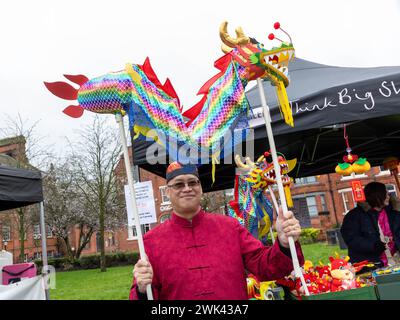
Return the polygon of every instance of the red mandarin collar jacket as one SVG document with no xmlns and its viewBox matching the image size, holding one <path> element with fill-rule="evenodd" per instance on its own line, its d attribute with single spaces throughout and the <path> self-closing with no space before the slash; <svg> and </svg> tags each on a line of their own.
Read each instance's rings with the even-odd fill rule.
<svg viewBox="0 0 400 320">
<path fill-rule="evenodd" d="M 273 280 L 281 278 L 287 275 L 293 270 L 292 261 L 290 255 L 283 253 L 277 240 L 272 247 L 266 247 L 256 239 L 235 219 L 224 215 L 207 213 L 201 210 L 191 222 L 172 213 L 171 219 L 151 230 L 143 236 L 146 253 L 153 269 L 153 280 L 152 287 L 154 299 L 167 300 L 200 300 L 204 299 L 221 300 L 247 300 L 246 270 L 257 276 L 260 281 Z M 296 247 L 300 264 L 304 264 L 304 259 L 300 245 L 296 241 Z M 139 299 L 134 280 L 129 299 Z"/>
</svg>

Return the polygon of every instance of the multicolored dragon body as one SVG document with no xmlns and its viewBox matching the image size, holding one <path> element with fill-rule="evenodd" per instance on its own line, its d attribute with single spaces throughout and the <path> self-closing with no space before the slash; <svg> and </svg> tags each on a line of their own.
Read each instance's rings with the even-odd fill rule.
<svg viewBox="0 0 400 320">
<path fill-rule="evenodd" d="M 293 125 L 285 89 L 288 84 L 288 63 L 294 56 L 294 49 L 292 43 L 284 43 L 279 47 L 267 50 L 255 40 L 246 36 L 240 27 L 236 29 L 236 38 L 232 38 L 227 31 L 227 21 L 220 26 L 220 36 L 223 43 L 222 49 L 226 54 L 214 63 L 219 72 L 205 83 L 197 94 L 203 96 L 198 103 L 183 113 L 178 96 L 168 78 L 163 85 L 153 70 L 147 58 L 143 65 L 127 63 L 123 70 L 107 74 L 90 80 L 82 75 L 64 75 L 67 79 L 79 85 L 79 90 L 64 82 L 45 83 L 46 87 L 58 97 L 69 100 L 77 100 L 78 104 L 70 105 L 63 112 L 72 117 L 80 117 L 84 110 L 99 113 L 118 113 L 127 114 L 137 137 L 151 137 L 164 146 L 169 146 L 166 140 L 172 138 L 179 146 L 184 144 L 197 149 L 200 155 L 202 148 L 210 152 L 213 157 L 219 158 L 220 141 L 227 131 L 237 127 L 240 122 L 245 121 L 248 108 L 244 90 L 248 82 L 260 77 L 266 79 L 276 86 L 281 106 L 286 122 Z"/>
<path fill-rule="evenodd" d="M 265 193 L 271 185 L 276 184 L 276 175 L 273 163 L 266 160 L 270 153 L 266 153 L 254 163 L 247 157 L 244 164 L 241 160 L 240 156 L 236 155 L 235 160 L 237 166 L 240 170 L 235 179 L 234 196 L 234 200 L 229 203 L 228 210 L 228 214 L 239 221 L 242 225 L 246 227 L 253 236 L 259 239 L 263 239 L 269 232 L 273 219 L 273 208 Z M 288 201 L 288 205 L 291 206 L 290 189 L 291 178 L 287 174 L 296 166 L 296 159 L 287 161 L 284 156 L 280 155 L 278 160 L 281 171 L 282 180 L 286 193 L 286 197 Z"/>
</svg>

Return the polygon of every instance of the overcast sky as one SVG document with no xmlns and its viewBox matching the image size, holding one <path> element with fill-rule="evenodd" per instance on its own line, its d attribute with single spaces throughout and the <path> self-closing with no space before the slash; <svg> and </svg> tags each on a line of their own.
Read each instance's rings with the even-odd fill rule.
<svg viewBox="0 0 400 320">
<path fill-rule="evenodd" d="M 0 26 L 1 34 L 0 69 L 0 127 L 4 126 L 4 114 L 14 116 L 18 114 L 32 122 L 39 120 L 38 134 L 48 137 L 48 141 L 57 145 L 56 149 L 61 150 L 66 144 L 65 136 L 75 140 L 74 130 L 91 121 L 93 114 L 86 111 L 80 119 L 69 118 L 61 111 L 71 103 L 56 97 L 46 90 L 42 82 L 64 80 L 63 74 L 83 74 L 90 78 L 122 69 L 127 62 L 142 64 L 146 56 L 150 57 L 154 69 L 163 83 L 166 77 L 170 78 L 185 108 L 192 106 L 200 99 L 196 94 L 201 85 L 217 72 L 212 63 L 223 54 L 220 50 L 219 25 L 224 19 L 229 22 L 228 29 L 233 36 L 235 27 L 242 26 L 246 34 L 264 43 L 267 48 L 274 43 L 266 38 L 273 29 L 273 23 L 279 21 L 281 25 L 292 37 L 297 56 L 316 62 L 330 65 L 363 67 L 400 65 L 400 0 L 384 0 L 286 1 L 216 0 L 187 1 L 169 0 L 127 1 L 117 0 L 75 1 L 32 1 L 3 1 L 0 6 Z M 286 35 L 275 33 L 277 37 L 286 40 Z M 113 123 L 114 119 L 112 115 L 104 115 Z M 248 89 L 255 84 L 250 83 Z"/>
</svg>

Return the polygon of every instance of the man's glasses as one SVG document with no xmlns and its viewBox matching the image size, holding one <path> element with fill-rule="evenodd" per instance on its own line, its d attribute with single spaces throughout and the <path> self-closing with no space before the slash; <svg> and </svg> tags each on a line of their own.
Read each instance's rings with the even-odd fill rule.
<svg viewBox="0 0 400 320">
<path fill-rule="evenodd" d="M 182 190 L 184 189 L 186 185 L 190 188 L 194 188 L 200 185 L 200 181 L 198 180 L 190 180 L 187 182 L 178 182 L 174 184 L 168 185 L 167 186 L 177 191 Z"/>
</svg>

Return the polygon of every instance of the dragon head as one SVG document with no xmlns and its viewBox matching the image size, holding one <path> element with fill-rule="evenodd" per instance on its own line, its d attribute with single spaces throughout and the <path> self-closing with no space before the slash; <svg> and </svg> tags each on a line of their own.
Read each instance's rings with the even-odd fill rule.
<svg viewBox="0 0 400 320">
<path fill-rule="evenodd" d="M 282 42 L 280 46 L 268 50 L 264 48 L 264 45 L 253 38 L 246 36 L 241 27 L 236 28 L 236 38 L 231 37 L 226 29 L 228 24 L 225 20 L 220 27 L 220 37 L 222 41 L 221 50 L 227 54 L 231 54 L 236 62 L 245 68 L 245 72 L 242 76 L 249 81 L 259 78 L 264 78 L 269 80 L 274 86 L 279 81 L 284 83 L 285 87 L 289 84 L 288 73 L 288 64 L 294 57 L 294 48 L 292 42 L 284 42 L 277 38 L 271 33 L 269 39 L 277 39 Z M 275 29 L 281 29 L 279 23 L 274 24 Z"/>
<path fill-rule="evenodd" d="M 248 156 L 245 160 L 245 163 L 242 162 L 239 155 L 235 155 L 235 161 L 238 167 L 244 170 L 246 175 L 246 180 L 252 184 L 253 188 L 259 188 L 266 189 L 268 186 L 276 183 L 276 175 L 274 167 L 273 162 L 268 162 L 264 155 L 258 158 L 256 162 L 252 162 Z M 278 156 L 278 162 L 280 167 L 282 180 L 284 186 L 289 186 L 291 182 L 291 178 L 287 174 L 295 167 L 296 160 L 289 160 L 289 162 L 282 156 Z"/>
</svg>

